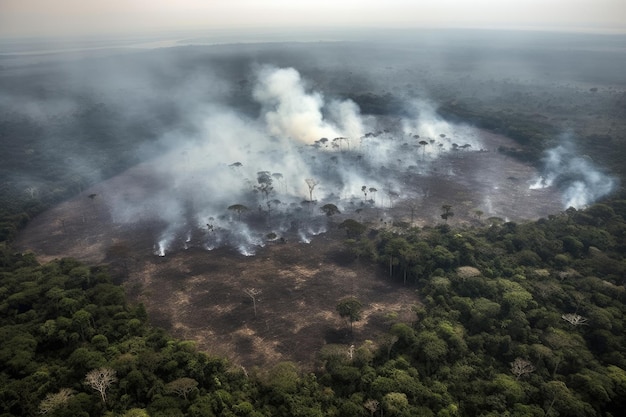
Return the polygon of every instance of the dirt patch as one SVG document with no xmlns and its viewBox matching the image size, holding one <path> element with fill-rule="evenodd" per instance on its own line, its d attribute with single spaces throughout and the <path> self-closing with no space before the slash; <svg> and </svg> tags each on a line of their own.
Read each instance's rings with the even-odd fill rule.
<svg viewBox="0 0 626 417">
<path fill-rule="evenodd" d="M 326 343 L 358 343 L 368 339 L 377 339 L 398 317 L 399 312 L 409 312 L 418 299 L 413 290 L 384 280 L 377 269 L 367 268 L 356 261 L 340 266 L 328 260 L 329 256 L 341 246 L 342 232 L 332 232 L 319 237 L 309 244 L 296 243 L 276 244 L 263 248 L 255 257 L 246 257 L 226 250 L 208 251 L 192 249 L 163 257 L 150 257 L 143 260 L 130 275 L 127 285 L 141 287 L 137 299 L 146 304 L 154 323 L 170 328 L 176 336 L 197 341 L 201 349 L 224 356 L 247 367 L 262 366 L 284 360 L 291 360 L 306 366 L 312 366 L 317 352 Z M 354 324 L 355 332 L 350 336 L 347 323 L 338 316 L 334 308 L 340 299 L 352 295 L 365 302 L 363 320 Z M 250 288 L 257 290 L 255 314 L 252 300 L 244 291 Z M 301 266 L 302 256 L 306 256 L 306 267 Z"/>
<path fill-rule="evenodd" d="M 33 251 L 41 261 L 64 257 L 73 257 L 89 263 L 110 263 L 112 269 L 123 281 L 131 298 L 144 303 L 153 322 L 170 330 L 175 336 L 197 341 L 201 349 L 230 359 L 245 366 L 263 366 L 283 360 L 291 360 L 312 367 L 317 352 L 326 343 L 358 343 L 379 338 L 393 322 L 414 320 L 410 307 L 420 301 L 414 290 L 388 281 L 379 269 L 358 263 L 343 247 L 345 232 L 336 227 L 343 219 L 351 217 L 378 228 L 401 222 L 423 225 L 440 223 L 441 205 L 451 204 L 456 215 L 448 220 L 449 224 L 481 223 L 477 210 L 484 212 L 484 217 L 498 216 L 508 220 L 535 219 L 561 210 L 560 196 L 554 189 L 530 190 L 529 185 L 538 177 L 535 169 L 494 151 L 499 146 L 515 146 L 508 138 L 483 132 L 483 150 L 461 150 L 440 158 L 427 172 L 405 169 L 393 173 L 404 180 L 406 200 L 393 203 L 356 207 L 332 218 L 327 232 L 316 237 L 308 244 L 300 243 L 297 236 L 287 236 L 286 242 L 270 241 L 253 256 L 243 256 L 230 247 L 209 251 L 197 244 L 180 244 L 163 257 L 155 255 L 155 243 L 165 226 L 147 216 L 132 223 L 117 223 L 112 219 L 109 202 L 121 199 L 138 201 L 162 184 L 163 178 L 145 178 L 154 172 L 149 163 L 140 165 L 114 178 L 96 185 L 77 197 L 47 211 L 31 221 L 15 242 L 18 248 Z M 352 295 L 364 303 L 363 319 L 355 324 L 353 336 L 335 310 L 338 300 Z M 253 300 L 244 291 L 251 288 L 257 291 L 255 316 Z"/>
</svg>

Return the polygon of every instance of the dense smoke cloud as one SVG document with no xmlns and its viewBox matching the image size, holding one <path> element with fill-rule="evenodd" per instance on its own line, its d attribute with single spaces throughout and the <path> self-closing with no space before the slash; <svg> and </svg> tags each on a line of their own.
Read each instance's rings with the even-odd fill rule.
<svg viewBox="0 0 626 417">
<path fill-rule="evenodd" d="M 600 198 L 610 194 L 616 186 L 616 179 L 600 171 L 594 164 L 589 157 L 579 157 L 568 139 L 565 135 L 560 145 L 546 151 L 543 160 L 544 166 L 542 176 L 530 188 L 535 189 L 557 186 L 562 192 L 564 208 L 584 208 Z"/>
<path fill-rule="evenodd" d="M 352 101 L 334 102 L 330 107 L 331 117 L 335 122 L 323 118 L 324 98 L 320 92 L 306 92 L 304 84 L 298 72 L 292 68 L 276 68 L 267 66 L 262 68 L 258 74 L 258 81 L 253 93 L 254 99 L 261 103 L 268 132 L 272 135 L 291 138 L 306 143 L 310 143 L 323 137 L 334 138 L 344 135 L 355 138 L 363 135 L 363 129 L 358 108 Z"/>
<path fill-rule="evenodd" d="M 442 120 L 426 102 L 413 103 L 407 111 L 412 117 L 397 121 L 395 129 L 371 118 L 362 117 L 356 104 L 348 100 L 325 101 L 322 93 L 308 90 L 296 69 L 264 66 L 258 70 L 252 96 L 260 105 L 260 114 L 255 119 L 224 105 L 206 104 L 194 112 L 195 135 L 190 138 L 171 133 L 162 139 L 172 150 L 149 164 L 150 192 L 129 189 L 109 199 L 114 222 L 157 221 L 163 230 L 155 245 L 155 253 L 164 256 L 169 249 L 200 246 L 210 249 L 226 245 L 250 255 L 267 241 L 289 235 L 307 243 L 311 236 L 325 231 L 327 218 L 320 209 L 324 204 L 334 204 L 343 212 L 369 207 L 392 206 L 392 199 L 415 197 L 416 192 L 403 185 L 401 175 L 405 172 L 423 172 L 439 157 L 463 145 L 476 150 L 481 148 L 475 131 L 471 127 L 450 124 Z M 306 180 L 312 180 L 316 184 L 310 190 Z"/>
</svg>

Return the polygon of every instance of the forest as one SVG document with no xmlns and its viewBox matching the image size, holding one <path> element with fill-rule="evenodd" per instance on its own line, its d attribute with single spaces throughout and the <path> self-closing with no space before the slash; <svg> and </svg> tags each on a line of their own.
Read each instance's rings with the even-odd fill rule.
<svg viewBox="0 0 626 417">
<path fill-rule="evenodd" d="M 2 415 L 15 416 L 43 414 L 58 416 L 122 415 L 127 416 L 356 416 L 361 415 L 418 416 L 502 415 L 521 416 L 618 416 L 626 397 L 625 300 L 626 200 L 610 200 L 580 211 L 573 209 L 537 221 L 520 224 L 490 218 L 480 227 L 453 228 L 446 225 L 378 231 L 353 220 L 342 225 L 348 234 L 345 243 L 357 261 L 380 265 L 381 275 L 416 288 L 414 323 L 392 323 L 386 339 L 357 346 L 327 345 L 318 354 L 318 371 L 305 373 L 292 363 L 280 363 L 270 369 L 245 369 L 197 350 L 193 343 L 171 338 L 164 331 L 149 325 L 144 306 L 127 304 L 122 286 L 113 284 L 105 266 L 87 266 L 68 258 L 40 265 L 31 254 L 16 254 L 6 242 L 2 244 L 1 270 L 2 346 Z M 338 314 L 358 322 L 360 300 L 338 307 Z"/>
<path fill-rule="evenodd" d="M 178 339 L 152 322 L 145 305 L 130 300 L 120 265 L 88 264 L 68 257 L 40 263 L 34 253 L 17 251 L 12 242 L 34 217 L 102 180 L 141 162 L 134 150 L 150 148 L 147 160 L 161 152 L 157 137 L 168 123 L 187 133 L 194 129 L 177 119 L 179 110 L 168 102 L 150 102 L 145 112 L 130 117 L 104 97 L 77 94 L 78 107 L 72 117 L 52 117 L 40 123 L 16 112 L 0 114 L 0 163 L 0 364 L 0 416 L 193 416 L 320 416 L 514 416 L 518 417 L 617 416 L 626 405 L 626 199 L 623 187 L 585 208 L 569 208 L 532 221 L 513 221 L 474 210 L 471 221 L 453 222 L 460 207 L 444 203 L 436 223 L 418 226 L 401 217 L 382 228 L 376 219 L 364 219 L 356 213 L 343 213 L 344 220 L 329 225 L 342 233 L 347 263 L 375 269 L 380 279 L 415 292 L 410 321 L 389 314 L 385 336 L 356 343 L 328 343 L 315 354 L 315 366 L 309 369 L 287 361 L 267 367 L 246 367 L 203 351 L 194 342 Z M 624 141 L 622 130 L 623 93 L 571 88 L 572 100 L 547 97 L 546 115 L 578 109 L 572 118 L 593 118 L 593 125 L 553 118 L 540 123 L 532 110 L 518 111 L 525 104 L 514 94 L 502 93 L 513 111 L 499 111 L 500 103 L 460 91 L 453 101 L 449 94 L 455 87 L 440 88 L 433 81 L 430 94 L 443 102 L 438 113 L 448 120 L 460 120 L 509 135 L 519 146 L 515 149 L 499 149 L 500 153 L 539 165 L 544 151 L 553 145 L 553 134 L 572 124 L 581 149 L 621 176 Z M 318 84 L 343 86 L 342 94 L 360 105 L 364 114 L 397 115 L 402 102 L 382 88 L 349 87 L 359 77 L 342 78 L 330 70 L 314 79 Z M 5 91 L 31 90 L 28 95 L 53 102 L 65 93 L 26 82 L 37 74 L 15 75 L 8 68 L 1 78 Z M 345 321 L 345 332 L 352 332 L 369 300 L 348 297 L 338 302 L 334 313 Z M 616 121 L 609 130 L 589 131 L 606 122 L 579 104 L 604 94 L 617 103 L 601 116 Z M 212 56 L 220 72 L 241 71 L 241 60 Z M 252 113 L 256 105 L 241 103 L 243 94 L 238 90 L 228 98 Z M 38 187 L 25 187 L 36 172 Z M 41 138 L 57 138 L 56 145 L 43 144 Z M 274 55 L 281 65 L 294 57 Z M 302 73 L 314 74 L 315 63 L 304 69 Z M 142 99 L 129 96 L 130 108 Z M 537 97 L 520 94 L 531 102 Z M 203 54 L 192 49 L 193 58 Z"/>
</svg>

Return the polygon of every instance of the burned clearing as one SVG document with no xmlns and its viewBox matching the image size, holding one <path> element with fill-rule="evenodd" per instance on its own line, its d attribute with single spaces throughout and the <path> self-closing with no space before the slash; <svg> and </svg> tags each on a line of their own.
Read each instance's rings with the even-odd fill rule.
<svg viewBox="0 0 626 417">
<path fill-rule="evenodd" d="M 31 64 L 16 72 L 11 63 L 4 78 L 8 94 L 29 104 L 23 114 L 6 122 L 16 140 L 6 146 L 4 170 L 10 190 L 6 202 L 19 194 L 27 213 L 37 213 L 15 239 L 16 249 L 34 252 L 40 261 L 70 256 L 91 264 L 107 263 L 133 300 L 145 303 L 153 323 L 162 325 L 178 336 L 196 340 L 204 350 L 229 357 L 247 367 L 289 360 L 313 367 L 316 352 L 326 344 L 351 342 L 347 325 L 334 308 L 342 297 L 355 296 L 364 304 L 364 318 L 355 324 L 354 340 L 377 340 L 389 327 L 390 319 L 412 322 L 411 307 L 421 301 L 412 288 L 388 281 L 383 270 L 357 262 L 344 245 L 347 233 L 338 225 L 350 218 L 373 230 L 439 225 L 467 226 L 541 218 L 563 211 L 571 201 L 582 207 L 613 191 L 619 184 L 608 172 L 623 169 L 620 160 L 607 167 L 623 147 L 622 71 L 597 73 L 584 66 L 563 65 L 546 59 L 552 53 L 539 46 L 530 47 L 545 73 L 540 75 L 514 52 L 482 53 L 483 43 L 468 45 L 466 39 L 442 49 L 426 40 L 414 44 L 351 42 L 308 44 L 276 44 L 192 46 L 84 59 L 71 82 L 66 79 L 63 61 L 40 64 L 51 72 Z M 576 67 L 584 71 L 566 80 L 561 76 Z M 466 50 L 481 50 L 480 61 Z M 573 61 L 586 62 L 582 51 Z M 344 55 L 355 58 L 338 65 Z M 52 207 L 41 212 L 39 204 Z"/>
<path fill-rule="evenodd" d="M 203 241 L 211 231 L 193 228 L 191 240 L 179 235 L 164 256 L 157 256 L 155 244 L 166 225 L 152 218 L 138 218 L 131 226 L 114 222 L 109 203 L 124 195 L 135 200 L 137 204 L 163 186 L 150 164 L 145 163 L 85 191 L 80 195 L 51 209 L 32 220 L 15 244 L 23 250 L 32 250 L 42 260 L 71 256 L 90 263 L 110 263 L 112 270 L 122 278 L 131 298 L 146 305 L 153 323 L 163 326 L 179 337 L 195 340 L 205 351 L 226 356 L 245 366 L 261 366 L 289 359 L 311 368 L 320 348 L 326 344 L 347 344 L 369 340 L 379 342 L 392 322 L 415 320 L 411 307 L 421 302 L 412 287 L 392 282 L 375 265 L 359 263 L 344 244 L 346 232 L 337 226 L 345 219 L 353 218 L 375 229 L 393 228 L 395 224 L 433 225 L 442 223 L 441 205 L 450 204 L 456 215 L 448 220 L 451 225 L 488 224 L 487 217 L 499 215 L 504 220 L 534 219 L 560 210 L 560 193 L 554 188 L 530 190 L 529 186 L 538 174 L 535 169 L 497 151 L 499 146 L 512 146 L 514 142 L 502 136 L 482 132 L 481 140 L 488 149 L 481 151 L 461 151 L 441 159 L 428 175 L 405 170 L 394 173 L 406 183 L 405 193 L 421 197 L 396 201 L 393 208 L 383 204 L 347 203 L 341 213 L 328 218 L 319 210 L 320 202 L 300 220 L 323 224 L 325 232 L 304 241 L 297 230 L 286 230 L 279 239 L 266 240 L 255 249 L 255 256 L 244 256 L 232 245 L 208 250 Z M 364 318 L 355 323 L 354 341 L 347 324 L 334 309 L 338 300 L 352 295 L 364 303 Z M 257 315 L 247 289 L 258 290 Z M 246 222 L 250 215 L 244 212 L 241 217 L 231 216 L 229 223 Z M 482 218 L 477 218 L 476 209 L 484 211 Z"/>
</svg>

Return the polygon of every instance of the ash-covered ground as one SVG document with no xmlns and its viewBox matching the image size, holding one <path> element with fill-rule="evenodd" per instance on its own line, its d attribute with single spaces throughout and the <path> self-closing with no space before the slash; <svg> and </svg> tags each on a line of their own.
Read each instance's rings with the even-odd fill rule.
<svg viewBox="0 0 626 417">
<path fill-rule="evenodd" d="M 50 72 L 33 65 L 22 76 L 11 66 L 3 74 L 5 100 L 0 105 L 19 113 L 2 126 L 13 126 L 15 140 L 7 145 L 9 182 L 33 199 L 69 194 L 62 189 L 70 178 L 78 194 L 32 219 L 18 237 L 15 246 L 22 250 L 32 250 L 42 260 L 71 256 L 89 263 L 109 263 L 133 299 L 145 303 L 153 321 L 170 329 L 178 336 L 197 340 L 203 349 L 230 357 L 246 366 L 262 365 L 288 359 L 311 366 L 315 353 L 326 343 L 351 343 L 348 331 L 334 310 L 339 299 L 353 294 L 365 303 L 365 318 L 356 325 L 355 341 L 375 340 L 389 325 L 388 317 L 412 321 L 411 305 L 419 302 L 413 290 L 386 281 L 379 271 L 354 262 L 341 244 L 346 233 L 337 226 L 348 217 L 381 229 L 400 224 L 422 226 L 442 223 L 442 206 L 450 206 L 455 215 L 446 221 L 452 226 L 462 224 L 488 225 L 492 216 L 512 221 L 535 219 L 565 210 L 570 205 L 583 207 L 615 189 L 617 182 L 588 156 L 578 154 L 566 129 L 574 129 L 574 135 L 590 131 L 579 129 L 578 122 L 595 130 L 611 125 L 609 133 L 620 130 L 622 120 L 613 102 L 620 104 L 622 71 L 598 73 L 586 67 L 567 65 L 566 69 L 587 68 L 572 86 L 562 76 L 563 65 L 543 59 L 554 52 L 538 47 L 539 61 L 552 75 L 519 65 L 519 56 L 507 57 L 507 65 L 491 65 L 502 61 L 503 54 L 483 55 L 480 61 L 466 53 L 468 44 L 440 47 L 440 44 L 372 48 L 372 44 L 218 46 L 213 48 L 185 47 L 54 66 Z M 509 155 L 520 146 L 514 140 L 461 122 L 452 122 L 438 113 L 438 103 L 464 103 L 467 107 L 486 109 L 504 120 L 547 120 L 565 134 L 545 138 L 545 147 L 551 149 L 540 164 L 523 163 Z M 257 313 L 246 290 L 258 290 Z M 590 102 L 602 117 L 581 110 Z"/>
<path fill-rule="evenodd" d="M 412 222 L 415 226 L 441 224 L 441 205 L 452 205 L 455 216 L 447 220 L 449 224 L 487 224 L 493 216 L 508 220 L 534 219 L 562 210 L 561 194 L 555 188 L 529 189 L 539 176 L 538 170 L 496 151 L 499 146 L 515 146 L 510 139 L 480 130 L 472 130 L 474 146 L 449 152 L 430 161 L 421 147 L 409 146 L 407 153 L 395 153 L 396 164 L 385 166 L 378 175 L 399 187 L 396 196 L 366 188 L 367 196 L 360 186 L 340 197 L 328 192 L 326 198 L 310 203 L 305 181 L 300 195 L 293 196 L 293 204 L 278 205 L 269 212 L 263 208 L 264 195 L 254 188 L 258 183 L 240 177 L 236 169 L 225 164 L 223 169 L 249 186 L 250 198 L 261 206 L 237 213 L 224 206 L 212 229 L 194 222 L 193 209 L 181 214 L 182 226 L 174 228 L 158 216 L 159 205 L 152 199 L 172 187 L 166 174 L 158 175 L 160 167 L 170 162 L 170 155 L 144 163 L 93 187 L 33 219 L 16 243 L 20 249 L 34 251 L 42 260 L 70 256 L 91 263 L 109 263 L 122 278 L 132 298 L 145 304 L 154 323 L 169 329 L 177 336 L 197 341 L 203 350 L 226 357 L 249 368 L 291 359 L 309 368 L 315 363 L 316 352 L 326 344 L 380 339 L 390 324 L 389 317 L 408 322 L 414 320 L 410 307 L 418 302 L 413 289 L 387 281 L 380 271 L 354 261 L 343 246 L 345 232 L 336 226 L 345 218 L 354 218 L 376 228 L 392 227 L 394 222 Z M 355 327 L 354 340 L 335 311 L 336 302 L 347 296 L 355 296 L 365 302 L 364 318 Z M 327 164 L 364 163 L 351 153 L 308 146 L 305 152 L 308 158 L 325 159 Z M 120 200 L 135 209 L 133 221 L 120 221 L 116 216 L 116 205 Z M 329 217 L 319 209 L 330 200 L 342 211 Z M 250 298 L 245 292 L 251 288 L 258 292 L 256 315 Z M 158 244 L 166 230 L 174 231 L 165 249 Z M 404 142 L 385 133 L 384 138 L 404 150 Z M 320 182 L 313 191 L 317 195 L 329 187 Z M 189 154 L 175 152 L 175 158 L 189 159 Z"/>
</svg>

